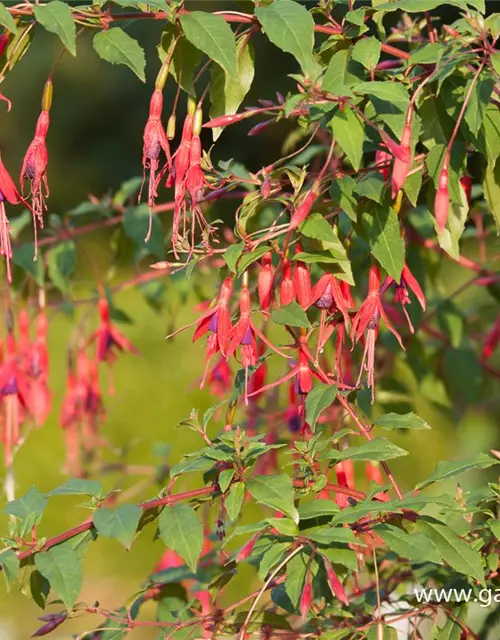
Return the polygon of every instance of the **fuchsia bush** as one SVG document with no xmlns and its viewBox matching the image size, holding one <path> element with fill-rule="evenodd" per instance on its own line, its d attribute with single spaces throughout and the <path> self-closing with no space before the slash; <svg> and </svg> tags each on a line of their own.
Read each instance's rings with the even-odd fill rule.
<svg viewBox="0 0 500 640">
<path fill-rule="evenodd" d="M 109 63 L 125 65 L 145 82 L 145 52 L 126 30 L 132 20 L 161 21 L 164 26 L 142 149 L 143 181 L 130 181 L 112 201 L 90 197 L 87 219 L 67 216 L 58 227 L 48 223 L 50 160 L 50 109 L 57 96 L 58 57 L 45 85 L 38 120 L 16 184 L 14 167 L 5 153 L 0 164 L 0 238 L 5 267 L 3 351 L 0 373 L 2 437 L 9 527 L 1 542 L 0 565 L 9 587 L 19 588 L 46 611 L 34 636 L 48 635 L 74 617 L 82 622 L 78 638 L 118 639 L 154 626 L 162 638 L 195 637 L 396 638 L 395 623 L 407 621 L 407 638 L 486 638 L 498 619 L 499 486 L 493 482 L 500 454 L 491 450 L 460 461 L 440 461 L 431 476 L 414 486 L 403 487 L 390 469 L 391 460 L 410 454 L 387 438 L 390 431 L 431 428 L 405 397 L 401 367 L 409 368 L 414 387 L 443 389 L 449 408 L 496 397 L 500 372 L 495 363 L 500 337 L 498 251 L 500 216 L 500 52 L 500 13 L 486 16 L 483 0 L 335 2 L 300 3 L 288 0 L 248 3 L 248 9 L 190 11 L 181 0 L 95 2 L 78 6 L 54 0 L 0 5 L 2 76 L 11 72 L 42 28 L 60 37 L 64 52 L 77 56 L 79 39 L 91 35 L 96 54 Z M 93 477 L 92 459 L 106 444 L 105 403 L 114 390 L 112 369 L 126 351 L 132 358 L 138 351 L 116 324 L 121 317 L 113 302 L 114 291 L 185 275 L 192 293 L 212 287 L 213 296 L 192 309 L 191 324 L 176 327 L 168 339 L 185 330 L 206 347 L 199 365 L 200 383 L 219 401 L 200 418 L 196 410 L 180 425 L 199 434 L 201 448 L 169 468 L 157 495 L 134 505 Z M 118 224 L 135 246 L 139 275 L 112 290 L 99 280 L 95 299 L 99 322 L 89 335 L 79 325 L 68 351 L 67 390 L 59 413 L 69 481 L 47 494 L 33 486 L 25 496 L 15 498 L 15 455 L 33 425 L 42 427 L 52 409 L 49 372 L 47 307 L 67 301 L 77 257 L 75 237 Z M 152 522 L 165 546 L 164 555 L 121 609 L 80 599 L 87 548 L 112 537 L 128 549 Z M 238 158 L 215 165 L 211 142 L 235 125 L 241 145 L 286 119 L 289 131 L 271 164 L 251 173 L 237 165 Z M 260 33 L 289 57 L 295 91 L 245 104 L 254 76 L 255 38 Z M 420 587 L 488 589 L 497 595 L 479 630 L 472 631 L 468 607 L 458 602 L 418 602 L 414 591 Z M 43 514 L 50 498 L 73 494 L 87 496 L 92 513 L 85 521 L 53 537 L 43 537 Z M 489 290 L 491 315 L 479 319 L 467 316 L 454 300 L 468 289 Z M 438 484 L 468 471 L 489 469 L 481 491 L 445 493 Z M 450 260 L 470 277 L 455 293 L 444 288 L 436 266 Z M 241 599 L 231 599 L 232 580 L 247 564 L 256 569 L 256 582 Z M 33 243 L 22 243 L 9 227 L 28 209 L 33 219 Z M 235 202 L 232 221 L 217 216 L 220 200 Z M 444 25 L 438 8 L 453 5 L 458 18 Z M 164 89 L 176 86 L 174 111 L 164 107 Z M 180 492 L 186 474 L 196 474 L 198 488 Z M 26 278 L 38 288 L 36 303 L 26 301 Z M 156 618 L 144 614 L 142 605 L 155 602 Z M 107 366 L 109 387 L 103 390 L 101 372 Z"/>
</svg>

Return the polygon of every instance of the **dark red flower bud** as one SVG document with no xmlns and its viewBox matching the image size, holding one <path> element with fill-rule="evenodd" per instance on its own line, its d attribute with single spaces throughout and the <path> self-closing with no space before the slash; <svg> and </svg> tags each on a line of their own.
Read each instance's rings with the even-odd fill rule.
<svg viewBox="0 0 500 640">
<path fill-rule="evenodd" d="M 291 266 L 289 261 L 285 260 L 283 264 L 283 270 L 282 277 L 280 285 L 280 304 L 284 306 L 288 305 L 296 299 L 296 293 L 291 271 Z"/>
<path fill-rule="evenodd" d="M 296 261 L 296 265 L 294 275 L 294 285 L 298 301 L 302 308 L 306 309 L 310 306 L 311 302 L 312 287 L 311 284 L 311 278 L 309 269 L 305 263 L 301 261 Z M 299 253 L 302 251 L 302 247 L 297 243 L 296 248 L 296 252 Z"/>
<path fill-rule="evenodd" d="M 436 194 L 434 206 L 434 212 L 440 234 L 444 231 L 448 217 L 450 199 L 449 201 L 449 172 L 447 159 L 445 158 L 444 164 L 439 176 L 438 187 Z"/>
<path fill-rule="evenodd" d="M 274 292 L 274 269 L 272 265 L 272 253 L 266 253 L 262 258 L 262 265 L 259 271 L 258 280 L 258 296 L 261 310 L 267 314 L 269 311 Z"/>
</svg>

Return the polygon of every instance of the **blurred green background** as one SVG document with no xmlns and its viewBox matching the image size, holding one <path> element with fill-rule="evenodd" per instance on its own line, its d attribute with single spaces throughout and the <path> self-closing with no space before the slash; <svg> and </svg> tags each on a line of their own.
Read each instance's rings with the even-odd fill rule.
<svg viewBox="0 0 500 640">
<path fill-rule="evenodd" d="M 79 38 L 77 59 L 64 55 L 54 78 L 54 99 L 49 137 L 50 211 L 63 216 L 91 194 L 98 196 L 117 190 L 122 182 L 141 174 L 142 132 L 147 115 L 151 86 L 158 67 L 155 49 L 161 34 L 161 24 L 130 24 L 126 29 L 146 48 L 148 84 L 143 85 L 125 68 L 109 66 L 94 54 L 88 34 Z M 113 447 L 106 455 L 108 462 L 122 458 L 131 464 L 156 465 L 162 461 L 152 451 L 153 442 L 170 444 L 169 461 L 178 462 L 182 454 L 202 445 L 192 432 L 174 428 L 195 406 L 201 412 L 215 403 L 206 391 L 200 392 L 197 381 L 203 370 L 203 344 L 191 344 L 191 331 L 165 343 L 164 339 L 170 328 L 194 319 L 194 296 L 182 297 L 189 285 L 181 275 L 174 285 L 167 282 L 167 305 L 159 314 L 145 303 L 142 294 L 132 289 L 115 295 L 114 303 L 134 320 L 119 327 L 140 350 L 141 356 L 123 355 L 115 367 L 116 394 L 108 398 L 106 373 L 102 377 L 107 417 L 102 431 Z M 491 390 L 489 398 L 460 406 L 439 408 L 404 370 L 399 373 L 415 403 L 415 409 L 434 429 L 392 438 L 412 454 L 391 465 L 406 490 L 430 473 L 439 459 L 455 459 L 498 446 L 499 388 L 487 380 L 480 382 Z M 34 483 L 42 492 L 51 490 L 66 480 L 62 472 L 65 451 L 57 417 L 65 387 L 66 351 L 76 322 L 86 314 L 86 327 L 92 330 L 98 318 L 92 309 L 77 307 L 73 317 L 51 306 L 50 311 L 50 373 L 54 407 L 47 425 L 31 434 L 15 460 L 16 495 L 22 495 Z M 25 57 L 0 88 L 14 103 L 10 114 L 0 105 L 0 147 L 4 161 L 15 178 L 33 133 L 43 86 L 60 46 L 58 40 L 40 31 Z M 161 541 L 152 542 L 153 529 L 148 527 L 128 553 L 115 541 L 101 540 L 90 549 L 86 562 L 85 585 L 80 599 L 110 608 L 119 607 L 143 580 L 164 551 Z M 234 157 L 251 171 L 278 158 L 288 125 L 279 123 L 257 137 L 247 138 L 245 125 L 233 126 L 222 135 L 211 156 L 218 161 Z M 294 70 L 290 59 L 271 47 L 262 36 L 256 36 L 256 81 L 245 103 L 254 105 L 256 97 L 274 99 L 276 90 L 286 93 L 293 85 L 287 73 Z M 94 290 L 93 271 L 87 256 L 100 269 L 109 267 L 109 247 L 116 231 L 99 232 L 78 241 L 79 260 L 72 293 L 75 299 L 88 297 Z M 0 640 L 25 639 L 36 627 L 35 619 L 42 611 L 15 590 L 7 595 L 0 581 Z M 89 513 L 78 505 L 80 500 L 60 497 L 51 500 L 38 534 L 49 536 L 79 523 Z M 486 291 L 469 290 L 456 300 L 463 312 L 480 316 L 482 326 L 489 326 L 498 304 Z M 444 291 L 453 292 L 470 276 L 443 260 L 438 278 Z M 88 617 L 66 624 L 50 636 L 61 640 L 98 622 Z M 123 256 L 108 285 L 133 276 L 131 255 Z M 161 487 L 145 475 L 146 485 L 132 500 L 153 496 Z M 121 473 L 110 473 L 103 477 L 107 487 L 130 487 L 130 479 L 123 485 Z M 466 476 L 463 487 L 480 486 L 492 473 Z M 237 576 L 231 597 L 248 587 L 251 576 Z M 170 113 L 175 87 L 169 81 L 164 113 Z M 203 291 L 209 299 L 215 292 L 216 281 L 208 279 Z M 175 489 L 182 490 L 197 484 L 196 479 L 182 480 Z M 0 516 L 0 532 L 7 532 L 7 517 Z M 144 630 L 131 634 L 132 638 L 150 638 Z M 219 5 L 240 9 L 243 3 L 230 2 Z M 474 245 L 465 242 L 465 252 L 474 255 Z M 210 135 L 202 134 L 205 149 L 211 144 Z M 168 225 L 171 214 L 163 214 L 164 225 Z M 234 205 L 217 205 L 221 212 Z M 211 429 L 218 430 L 220 423 L 215 422 Z M 182 121 L 183 100 L 178 119 Z M 144 260 L 140 270 L 149 268 Z"/>
</svg>

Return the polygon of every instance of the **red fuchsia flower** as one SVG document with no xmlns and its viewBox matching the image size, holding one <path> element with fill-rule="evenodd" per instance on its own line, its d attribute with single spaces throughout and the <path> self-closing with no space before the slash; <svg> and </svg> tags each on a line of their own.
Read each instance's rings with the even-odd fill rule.
<svg viewBox="0 0 500 640">
<path fill-rule="evenodd" d="M 148 200 L 148 205 L 150 209 L 150 219 L 148 231 L 145 241 L 147 242 L 151 236 L 152 226 L 152 211 L 157 195 L 157 190 L 158 182 L 161 177 L 156 175 L 159 169 L 160 158 L 162 150 L 165 154 L 167 159 L 167 166 L 171 167 L 171 157 L 169 145 L 167 137 L 161 121 L 163 106 L 163 99 L 162 88 L 156 87 L 150 100 L 149 115 L 144 131 L 143 138 L 143 155 L 142 159 L 143 171 L 143 183 L 144 183 L 146 171 L 149 171 Z"/>
<path fill-rule="evenodd" d="M 410 104 L 407 112 L 405 125 L 402 133 L 401 142 L 399 153 L 396 154 L 396 149 L 393 149 L 395 157 L 392 173 L 392 198 L 394 199 L 399 191 L 403 186 L 409 171 L 411 164 L 411 131 L 413 116 L 413 106 Z"/>
<path fill-rule="evenodd" d="M 247 285 L 248 276 L 245 273 L 242 288 L 240 294 L 240 315 L 239 319 L 230 332 L 230 339 L 227 351 L 228 358 L 240 347 L 241 364 L 245 370 L 245 403 L 248 404 L 248 368 L 257 366 L 258 358 L 258 354 L 255 336 L 257 335 L 267 346 L 283 357 L 287 358 L 289 357 L 273 345 L 253 322 L 251 318 L 251 307 L 250 294 Z M 259 389 L 252 393 L 252 395 L 260 394 L 261 390 Z"/>
<path fill-rule="evenodd" d="M 13 461 L 13 447 L 20 442 L 20 427 L 24 418 L 24 412 L 29 406 L 29 381 L 18 360 L 15 337 L 13 331 L 11 314 L 9 311 L 7 321 L 8 332 L 6 342 L 5 360 L 0 371 L 0 396 L 3 402 L 2 440 L 4 444 L 5 467 L 11 466 Z"/>
<path fill-rule="evenodd" d="M 401 338 L 399 334 L 390 323 L 382 304 L 380 293 L 380 272 L 377 265 L 373 265 L 370 270 L 369 279 L 369 289 L 367 297 L 354 317 L 352 324 L 351 339 L 354 344 L 360 341 L 364 336 L 366 330 L 365 344 L 360 373 L 358 379 L 359 385 L 363 370 L 366 370 L 368 377 L 367 381 L 369 386 L 372 390 L 372 403 L 374 400 L 374 367 L 375 345 L 380 321 L 380 317 L 382 317 L 387 327 L 393 334 L 399 342 L 400 346 L 404 349 Z"/>
<path fill-rule="evenodd" d="M 322 556 L 326 571 L 327 575 L 327 580 L 330 588 L 334 597 L 347 606 L 349 606 L 349 600 L 347 595 L 342 584 L 338 578 L 330 560 L 324 556 Z"/>
<path fill-rule="evenodd" d="M 352 301 L 352 297 L 349 290 L 349 296 L 346 297 L 342 288 L 338 280 L 333 274 L 325 273 L 314 286 L 311 293 L 310 302 L 320 309 L 332 313 L 340 311 L 344 320 L 344 325 L 348 328 L 350 322 L 349 311 L 350 305 Z"/>
<path fill-rule="evenodd" d="M 209 309 L 194 323 L 182 328 L 182 330 L 193 324 L 197 324 L 193 339 L 194 342 L 210 331 L 214 337 L 212 339 L 213 345 L 210 345 L 211 356 L 220 351 L 224 358 L 228 357 L 228 350 L 231 328 L 231 323 L 229 311 L 229 304 L 233 286 L 231 278 L 226 278 L 223 283 L 221 289 L 217 302 Z"/>
<path fill-rule="evenodd" d="M 393 156 L 385 150 L 377 150 L 375 154 L 375 166 L 380 167 L 378 170 L 383 177 L 387 181 L 391 173 L 389 164 L 392 160 Z"/>
<path fill-rule="evenodd" d="M 31 379 L 29 404 L 31 413 L 34 419 L 35 424 L 38 428 L 44 424 L 51 410 L 51 395 L 48 383 L 49 356 L 47 346 L 48 321 L 44 312 L 41 310 L 37 318 L 36 337 L 31 349 L 29 374 Z"/>
<path fill-rule="evenodd" d="M 252 537 L 251 537 L 249 541 L 244 545 L 236 555 L 235 562 L 238 564 L 247 559 L 251 554 L 254 548 L 256 543 L 261 536 L 263 532 L 259 532 Z"/>
<path fill-rule="evenodd" d="M 68 359 L 68 369 L 66 381 L 66 389 L 59 417 L 60 424 L 64 431 L 66 451 L 66 460 L 64 469 L 66 473 L 79 477 L 83 476 L 81 467 L 80 456 L 79 428 L 83 416 L 82 407 L 82 401 L 77 378 L 75 374 L 72 359 L 70 356 Z"/>
<path fill-rule="evenodd" d="M 352 460 L 345 460 L 336 464 L 334 468 L 337 478 L 337 484 L 342 487 L 353 489 L 354 487 L 354 468 Z M 342 493 L 338 492 L 335 495 L 335 503 L 342 509 L 349 505 L 348 496 Z"/>
<path fill-rule="evenodd" d="M 438 185 L 434 205 L 434 212 L 440 234 L 444 231 L 448 217 L 450 200 L 449 195 L 449 154 L 446 152 L 441 171 L 439 176 Z"/>
<path fill-rule="evenodd" d="M 117 352 L 126 351 L 139 355 L 139 352 L 133 344 L 115 327 L 111 324 L 109 303 L 105 298 L 101 298 L 98 305 L 100 317 L 100 323 L 98 328 L 88 340 L 88 345 L 96 340 L 97 348 L 97 362 L 107 362 L 110 368 L 110 373 L 112 373 L 111 368 L 117 358 Z M 110 379 L 110 394 L 114 393 L 112 377 Z"/>
<path fill-rule="evenodd" d="M 306 620 L 313 601 L 313 592 L 311 571 L 309 570 L 306 577 L 306 581 L 303 590 L 300 600 L 299 607 L 302 623 Z"/>
<path fill-rule="evenodd" d="M 29 146 L 23 161 L 20 178 L 21 186 L 26 179 L 30 182 L 34 230 L 35 236 L 35 258 L 37 249 L 37 224 L 43 229 L 43 212 L 47 209 L 45 200 L 49 195 L 49 188 L 46 173 L 48 161 L 48 153 L 46 143 L 46 137 L 48 132 L 50 121 L 49 111 L 51 106 L 52 98 L 52 83 L 49 79 L 45 85 L 42 100 L 42 110 L 37 122 L 34 139 Z"/>
<path fill-rule="evenodd" d="M 481 355 L 481 359 L 484 361 L 488 360 L 492 356 L 500 342 L 500 313 L 497 318 L 495 323 L 490 331 L 487 336 L 483 347 Z"/>
<path fill-rule="evenodd" d="M 423 311 L 426 309 L 426 298 L 419 284 L 405 263 L 401 276 L 400 283 L 396 285 L 395 301 L 401 303 L 403 311 L 407 320 L 411 333 L 414 333 L 414 328 L 411 322 L 410 318 L 406 309 L 406 305 L 411 303 L 408 291 L 409 288 L 416 297 Z"/>
<path fill-rule="evenodd" d="M 279 292 L 280 303 L 283 307 L 296 300 L 296 292 L 294 282 L 292 276 L 292 268 L 290 262 L 284 259 L 282 271 L 282 275 Z"/>
<path fill-rule="evenodd" d="M 29 315 L 26 309 L 22 308 L 19 312 L 17 322 L 18 329 L 17 352 L 19 361 L 27 374 L 29 370 L 31 346 L 30 333 L 29 334 L 30 320 Z"/>
<path fill-rule="evenodd" d="M 262 257 L 262 263 L 259 272 L 257 285 L 260 309 L 264 314 L 268 314 L 274 295 L 274 269 L 272 265 L 272 254 L 269 252 Z"/>
<path fill-rule="evenodd" d="M 0 56 L 4 54 L 4 53 L 7 48 L 9 40 L 9 33 L 5 31 L 4 30 L 0 36 Z"/>
<path fill-rule="evenodd" d="M 176 248 L 178 243 L 181 220 L 183 218 L 185 227 L 185 214 L 186 176 L 190 166 L 191 152 L 191 143 L 193 135 L 194 116 L 196 108 L 195 102 L 190 98 L 188 100 L 188 112 L 185 119 L 180 143 L 175 155 L 174 162 L 174 203 L 175 205 L 173 218 L 172 237 L 172 242 L 174 253 L 177 259 Z"/>
<path fill-rule="evenodd" d="M 293 280 L 298 302 L 303 309 L 307 309 L 311 303 L 311 296 L 312 292 L 310 271 L 305 263 L 301 261 L 296 261 L 296 263 Z M 302 246 L 297 242 L 296 249 L 296 254 L 302 253 Z"/>
<path fill-rule="evenodd" d="M 250 392 L 257 391 L 253 398 L 256 402 L 262 394 L 259 391 L 265 383 L 267 375 L 267 364 L 264 360 L 251 377 L 248 384 L 248 388 Z M 259 358 L 264 355 L 265 351 L 265 345 L 263 342 L 259 342 L 257 346 L 257 354 Z"/>
<path fill-rule="evenodd" d="M 212 368 L 208 376 L 208 383 L 212 394 L 220 398 L 224 397 L 227 392 L 231 390 L 232 384 L 232 374 L 231 369 L 227 361 L 224 357 L 220 357 L 216 364 Z"/>
<path fill-rule="evenodd" d="M 368 481 L 373 482 L 379 485 L 384 485 L 384 480 L 379 462 L 375 461 L 370 461 L 365 464 L 365 471 Z M 381 501 L 389 501 L 389 495 L 385 492 L 381 492 L 373 496 L 377 499 Z"/>
<path fill-rule="evenodd" d="M 470 206 L 471 202 L 472 196 L 471 197 L 472 183 L 472 177 L 468 175 L 465 175 L 460 178 L 460 183 L 462 186 L 464 190 L 466 196 L 467 202 Z"/>
<path fill-rule="evenodd" d="M 0 254 L 5 257 L 7 266 L 7 274 L 8 282 L 11 283 L 12 281 L 10 261 L 12 257 L 12 252 L 10 236 L 10 227 L 5 208 L 5 201 L 15 205 L 21 201 L 21 197 L 16 188 L 11 178 L 0 157 Z"/>
</svg>

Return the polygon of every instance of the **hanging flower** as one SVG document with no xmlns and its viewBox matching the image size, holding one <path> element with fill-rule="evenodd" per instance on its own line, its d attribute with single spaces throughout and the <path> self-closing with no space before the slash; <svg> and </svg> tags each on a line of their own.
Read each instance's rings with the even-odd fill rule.
<svg viewBox="0 0 500 640">
<path fill-rule="evenodd" d="M 0 254 L 4 256 L 6 260 L 7 270 L 7 279 L 10 284 L 12 281 L 10 261 L 12 257 L 12 252 L 10 236 L 10 227 L 5 208 L 5 201 L 15 205 L 21 201 L 21 197 L 16 188 L 0 157 Z"/>
</svg>

